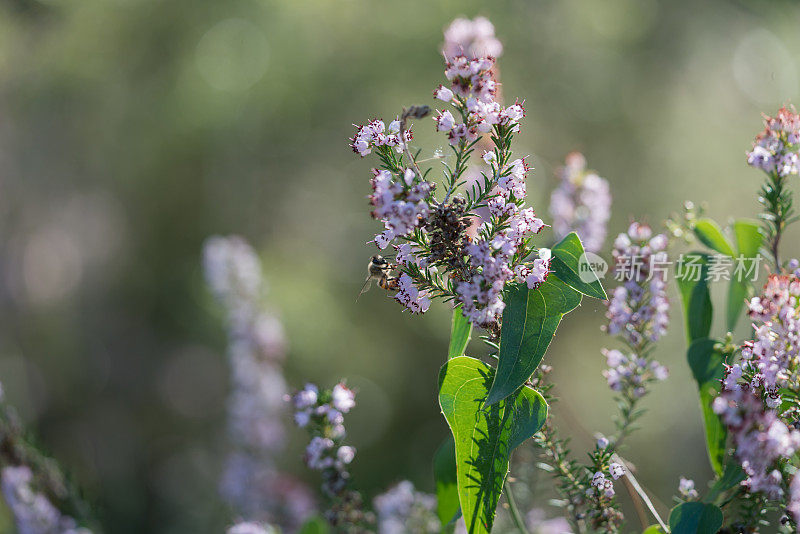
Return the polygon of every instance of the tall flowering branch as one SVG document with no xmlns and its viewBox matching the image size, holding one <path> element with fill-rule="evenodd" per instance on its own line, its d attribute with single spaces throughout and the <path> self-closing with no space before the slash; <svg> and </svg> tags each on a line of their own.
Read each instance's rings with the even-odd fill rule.
<svg viewBox="0 0 800 534">
<path fill-rule="evenodd" d="M 283 420 L 286 414 L 284 399 L 287 389 L 281 366 L 285 351 L 285 340 L 281 323 L 263 304 L 265 288 L 260 262 L 252 247 L 240 237 L 212 237 L 205 244 L 203 256 L 204 270 L 209 287 L 227 314 L 232 389 L 228 403 L 228 427 L 232 450 L 227 459 L 221 483 L 222 496 L 232 505 L 237 515 L 249 520 L 270 522 L 291 530 L 297 528 L 314 509 L 313 499 L 303 484 L 276 468 L 277 456 L 284 450 L 285 432 Z"/>
<path fill-rule="evenodd" d="M 603 350 L 609 367 L 604 373 L 610 388 L 618 394 L 620 417 L 617 422 L 618 432 L 612 443 L 617 448 L 630 432 L 632 425 L 641 414 L 637 409 L 639 400 L 644 396 L 650 383 L 667 379 L 668 370 L 651 357 L 653 345 L 666 331 L 669 320 L 669 302 L 666 294 L 667 238 L 664 234 L 653 235 L 651 228 L 647 225 L 633 222 L 627 232 L 619 234 L 615 241 L 613 254 L 617 279 L 622 283 L 616 288 L 607 304 L 606 316 L 609 324 L 604 328 L 609 334 L 614 335 L 625 345 L 625 351 L 615 350 Z"/>
<path fill-rule="evenodd" d="M 800 118 L 793 106 L 781 108 L 775 117 L 764 116 L 765 130 L 757 136 L 752 151 L 747 154 L 747 164 L 764 171 L 767 175 L 767 180 L 760 192 L 759 201 L 763 206 L 765 211 L 762 215 L 768 245 L 774 261 L 776 271 L 780 270 L 779 243 L 787 225 L 794 221 L 791 192 L 787 189 L 785 181 L 788 176 L 798 174 L 798 161 L 800 157 Z"/>
<path fill-rule="evenodd" d="M 567 156 L 565 165 L 559 171 L 559 184 L 552 194 L 550 204 L 550 213 L 553 219 L 553 228 L 556 238 L 560 240 L 574 230 L 579 236 L 586 251 L 597 253 L 603 246 L 606 235 L 606 228 L 611 212 L 611 195 L 608 182 L 593 171 L 587 170 L 585 157 L 576 151 Z"/>
<path fill-rule="evenodd" d="M 290 398 L 295 411 L 295 421 L 298 426 L 306 428 L 311 437 L 303 460 L 309 468 L 322 472 L 322 490 L 331 504 L 324 514 L 329 522 L 340 531 L 356 534 L 370 531 L 375 519 L 372 513 L 365 511 L 361 494 L 350 487 L 351 477 L 348 466 L 354 460 L 356 449 L 343 443 L 347 433 L 344 424 L 344 417 L 355 405 L 355 394 L 341 381 L 330 390 L 320 391 L 316 385 L 308 384 Z"/>
<path fill-rule="evenodd" d="M 661 234 L 654 236 L 651 229 L 644 224 L 632 223 L 627 232 L 617 236 L 613 253 L 617 278 L 622 283 L 614 292 L 608 304 L 606 316 L 609 322 L 603 329 L 618 338 L 626 349 L 603 349 L 609 367 L 603 373 L 611 389 L 616 393 L 621 415 L 617 418 L 617 434 L 610 439 L 600 435 L 593 450 L 589 451 L 589 464 L 582 465 L 570 459 L 567 440 L 558 437 L 555 427 L 549 419 L 535 438 L 544 451 L 546 469 L 554 475 L 563 505 L 574 528 L 579 532 L 586 530 L 618 533 L 624 518 L 617 502 L 614 481 L 629 473 L 618 453 L 623 441 L 633 430 L 633 424 L 643 413 L 637 406 L 650 384 L 667 378 L 668 370 L 652 358 L 653 344 L 660 339 L 667 327 L 669 306 L 665 289 L 665 275 L 667 238 Z M 551 404 L 554 400 L 544 380 L 549 368 L 545 366 L 538 371 L 534 382 Z"/>
<path fill-rule="evenodd" d="M 373 207 L 372 216 L 383 223 L 384 229 L 373 241 L 382 250 L 394 248 L 397 273 L 386 286 L 396 290 L 395 299 L 414 313 L 425 313 L 434 297 L 458 302 L 471 322 L 497 333 L 504 305 L 502 293 L 506 283 L 515 280 L 527 283 L 532 289 L 545 280 L 549 267 L 549 257 L 545 254 L 528 262 L 531 253 L 530 238 L 545 226 L 532 209 L 524 207 L 528 167 L 523 159 L 511 159 L 511 144 L 525 111 L 519 102 L 503 108 L 496 100 L 498 86 L 493 74 L 494 58 L 486 56 L 449 55 L 445 52 L 447 85 L 441 85 L 433 92 L 437 99 L 450 105 L 450 109 L 438 111 L 435 120 L 437 130 L 447 136 L 455 158 L 452 166 L 445 164 L 442 183 L 444 192 L 440 201 L 434 194 L 437 185 L 427 179 L 430 169 L 420 170 L 419 163 L 407 148 L 413 136 L 405 125 L 408 118 L 426 115 L 427 108 L 413 107 L 387 126 L 377 119 L 357 128 L 350 147 L 363 157 L 375 151 L 381 163 L 373 172 L 371 202 Z M 476 144 L 484 135 L 491 139 L 490 149 L 481 157 L 490 170 L 467 190 L 463 178 Z M 488 211 L 474 236 L 466 234 L 471 221 L 480 219 L 479 210 Z"/>
<path fill-rule="evenodd" d="M 755 337 L 742 345 L 738 362 L 727 366 L 720 395 L 714 400 L 713 409 L 728 427 L 734 447 L 734 455 L 747 476 L 742 485 L 745 492 L 742 522 L 750 526 L 761 520 L 761 509 L 769 504 L 789 501 L 785 506 L 795 524 L 800 520 L 794 503 L 800 498 L 790 462 L 800 447 L 800 433 L 797 429 L 800 418 L 800 342 L 797 337 L 800 326 L 800 279 L 797 272 L 770 275 L 761 295 L 748 302 L 748 314 L 753 321 Z M 789 266 L 796 267 L 797 261 L 792 261 Z"/>
</svg>

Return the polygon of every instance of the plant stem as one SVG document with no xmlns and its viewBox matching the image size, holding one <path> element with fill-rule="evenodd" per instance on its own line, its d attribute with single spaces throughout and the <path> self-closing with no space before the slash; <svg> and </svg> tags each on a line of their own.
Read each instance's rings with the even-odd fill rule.
<svg viewBox="0 0 800 534">
<path fill-rule="evenodd" d="M 506 479 L 504 486 L 505 493 L 512 519 L 520 534 L 530 534 L 526 527 L 523 519 L 518 508 L 514 497 L 511 488 L 510 482 Z"/>
</svg>

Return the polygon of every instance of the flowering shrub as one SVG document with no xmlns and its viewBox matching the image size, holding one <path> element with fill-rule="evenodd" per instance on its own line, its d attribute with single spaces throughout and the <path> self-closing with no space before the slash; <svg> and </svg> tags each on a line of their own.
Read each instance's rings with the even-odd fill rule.
<svg viewBox="0 0 800 534">
<path fill-rule="evenodd" d="M 229 534 L 318 533 L 490 533 L 628 532 L 638 528 L 623 512 L 622 498 L 632 500 L 644 534 L 795 532 L 800 524 L 800 261 L 781 259 L 781 240 L 794 218 L 789 180 L 799 173 L 800 115 L 783 107 L 757 138 L 746 162 L 767 175 L 757 199 L 763 207 L 762 222 L 735 219 L 728 232 L 688 203 L 685 215 L 666 221 L 666 233 L 636 220 L 615 237 L 610 255 L 614 275 L 607 292 L 600 280 L 608 266 L 596 263 L 605 241 L 611 206 L 610 183 L 591 170 L 580 153 L 568 154 L 549 208 L 555 240 L 548 242 L 540 232 L 548 226 L 526 202 L 530 164 L 511 149 L 526 119 L 524 102 L 502 103 L 496 60 L 503 50 L 488 19 L 457 19 L 444 33 L 444 82 L 432 91 L 441 111 L 426 105 L 409 106 L 387 123 L 377 118 L 357 126 L 349 146 L 356 155 L 375 162 L 368 175 L 370 214 L 381 226 L 371 242 L 375 249 L 365 286 L 373 280 L 410 314 L 424 315 L 436 301 L 452 309 L 450 343 L 438 376 L 438 403 L 450 434 L 433 456 L 434 493 L 421 492 L 405 479 L 369 500 L 350 472 L 358 453 L 348 441 L 346 418 L 355 407 L 357 393 L 343 379 L 328 389 L 309 383 L 291 393 L 283 372 L 286 342 L 280 320 L 263 303 L 266 285 L 256 251 L 239 237 L 212 237 L 205 243 L 203 263 L 207 284 L 222 311 L 227 325 L 231 388 L 228 404 L 228 454 L 219 490 L 231 510 Z M 702 410 L 706 452 L 715 478 L 706 485 L 681 477 L 669 515 L 638 482 L 635 468 L 623 455 L 643 413 L 641 402 L 656 384 L 667 379 L 670 371 L 656 359 L 658 345 L 676 314 L 667 291 L 673 274 L 682 305 L 688 360 Z M 576 458 L 552 408 L 558 403 L 545 354 L 565 315 L 579 306 L 585 296 L 605 302 L 603 377 L 618 405 L 613 435 L 595 434 L 591 449 Z M 55 466 L 30 446 L 12 409 L 2 402 L 0 413 L 0 488 L 21 534 L 89 534 L 81 503 Z M 318 495 L 279 465 L 288 441 L 290 413 L 296 426 L 309 433 L 303 461 L 318 481 Z M 555 515 L 519 493 L 531 474 L 513 455 L 523 449 L 537 457 L 536 467 L 552 475 Z M 726 331 L 712 336 L 711 284 L 727 280 Z M 413 121 L 433 129 L 449 147 L 449 155 L 414 146 Z M 489 352 L 483 360 L 468 355 L 474 330 Z M 743 309 L 753 326 L 744 340 L 733 339 Z M 770 263 L 765 285 L 756 283 L 763 250 Z M 703 249 L 678 253 L 680 238 Z"/>
</svg>

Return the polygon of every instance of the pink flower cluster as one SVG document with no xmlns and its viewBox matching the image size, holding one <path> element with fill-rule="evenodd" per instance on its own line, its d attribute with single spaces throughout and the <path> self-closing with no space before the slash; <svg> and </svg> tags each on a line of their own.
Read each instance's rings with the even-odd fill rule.
<svg viewBox="0 0 800 534">
<path fill-rule="evenodd" d="M 784 482 L 782 473 L 777 467 L 777 462 L 782 458 L 790 458 L 800 447 L 800 432 L 790 428 L 780 420 L 774 410 L 766 408 L 760 394 L 746 385 L 729 390 L 726 381 L 720 394 L 713 402 L 713 410 L 720 416 L 731 432 L 736 457 L 749 477 L 743 482 L 751 492 L 761 492 L 771 499 L 780 499 L 784 493 Z"/>
<path fill-rule="evenodd" d="M 445 74 L 450 84 L 450 88 L 440 85 L 434 92 L 434 96 L 441 101 L 452 103 L 463 121 L 459 123 L 450 111 L 442 111 L 434 118 L 438 131 L 447 133 L 451 144 L 456 145 L 462 141 L 473 142 L 482 134 L 490 132 L 495 125 L 511 126 L 512 131 L 517 131 L 519 122 L 525 115 L 524 107 L 519 103 L 503 108 L 495 99 L 498 86 L 493 74 L 494 59 L 490 57 L 470 59 L 462 55 L 453 57 L 447 62 Z"/>
<path fill-rule="evenodd" d="M 383 123 L 373 121 L 358 130 L 350 145 L 362 156 L 374 149 L 381 155 L 382 170 L 373 170 L 371 202 L 373 217 L 384 223 L 384 230 L 373 239 L 379 248 L 385 249 L 392 245 L 397 252 L 396 259 L 400 272 L 390 280 L 398 290 L 394 298 L 414 313 L 423 313 L 428 309 L 432 297 L 454 298 L 462 304 L 464 313 L 474 324 L 486 327 L 496 323 L 504 308 L 502 293 L 507 283 L 515 280 L 534 289 L 546 279 L 550 263 L 549 251 L 543 249 L 533 262 L 524 262 L 530 253 L 527 239 L 545 226 L 532 209 L 524 207 L 528 167 L 524 158 L 511 160 L 510 143 L 526 111 L 518 101 L 504 108 L 496 99 L 498 84 L 494 76 L 494 59 L 460 41 L 445 54 L 447 86 L 440 85 L 434 92 L 436 99 L 451 104 L 452 109 L 439 111 L 434 118 L 437 130 L 447 135 L 458 162 L 445 170 L 446 195 L 440 203 L 433 195 L 433 185 L 424 179 L 416 161 L 404 150 L 398 158 L 386 147 Z M 478 139 L 491 131 L 493 148 L 484 152 L 483 160 L 491 169 L 463 194 L 456 190 L 467 182 L 469 155 Z M 451 27 L 452 35 L 472 33 L 486 37 L 488 21 L 458 22 Z M 476 231 L 467 231 L 472 221 L 483 219 Z M 422 112 L 409 110 L 401 117 L 420 117 Z M 401 130 L 402 122 L 388 129 L 394 132 Z"/>
<path fill-rule="evenodd" d="M 586 170 L 586 158 L 576 151 L 567 156 L 565 165 L 559 172 L 560 181 L 558 186 L 551 195 L 550 212 L 553 218 L 553 228 L 557 239 L 561 239 L 573 231 L 579 235 L 586 251 L 597 252 L 601 249 L 605 240 L 607 224 L 611 213 L 611 195 L 608 182 L 593 171 Z"/>
<path fill-rule="evenodd" d="M 762 382 L 767 391 L 773 391 L 785 384 L 788 379 L 797 377 L 797 359 L 800 355 L 800 312 L 798 308 L 800 293 L 800 281 L 795 275 L 771 275 L 764 288 L 762 295 L 751 299 L 748 306 L 748 314 L 754 321 L 755 338 L 745 343 L 742 351 L 743 363 L 755 372 L 754 379 Z"/>
<path fill-rule="evenodd" d="M 390 171 L 374 169 L 371 184 L 374 192 L 368 197 L 373 207 L 372 216 L 384 223 L 385 231 L 375 236 L 375 242 L 379 248 L 384 249 L 396 238 L 406 236 L 413 231 L 428 214 L 430 197 L 432 190 L 432 184 L 423 180 L 411 169 L 405 169 L 402 177 L 396 180 Z"/>
<path fill-rule="evenodd" d="M 669 320 L 668 314 L 669 304 L 666 293 L 665 271 L 657 268 L 659 263 L 666 264 L 667 237 L 663 234 L 653 236 L 651 228 L 647 225 L 633 222 L 626 233 L 622 233 L 615 239 L 613 254 L 617 276 L 623 282 L 613 292 L 607 304 L 606 318 L 610 321 L 607 327 L 608 333 L 621 336 L 632 348 L 646 341 L 657 341 L 666 331 Z"/>
<path fill-rule="evenodd" d="M 354 152 L 363 157 L 371 153 L 372 149 L 378 147 L 388 147 L 393 148 L 396 152 L 401 153 L 413 137 L 411 130 L 407 130 L 401 134 L 400 121 L 396 120 L 392 121 L 387 128 L 384 122 L 378 119 L 374 119 L 365 125 L 361 126 L 355 125 L 357 129 L 355 136 L 350 139 L 350 145 Z"/>
<path fill-rule="evenodd" d="M 491 238 L 481 238 L 467 246 L 470 264 L 475 271 L 469 282 L 460 282 L 456 287 L 456 293 L 463 308 L 464 315 L 477 325 L 486 326 L 496 321 L 506 307 L 501 295 L 506 283 L 515 279 L 533 289 L 545 280 L 549 271 L 550 257 L 548 249 L 542 249 L 539 257 L 530 264 L 511 265 L 513 258 L 524 237 L 531 233 L 537 233 L 543 225 L 540 220 L 532 217 L 532 209 L 526 218 L 530 221 L 525 223 L 524 216 L 513 226 L 518 229 L 498 233 Z"/>
<path fill-rule="evenodd" d="M 609 466 L 609 473 L 610 477 L 608 477 L 601 471 L 595 472 L 591 481 L 591 485 L 598 493 L 602 492 L 603 496 L 609 499 L 615 495 L 613 480 L 616 480 L 625 475 L 625 469 L 620 463 L 611 463 Z"/>
<path fill-rule="evenodd" d="M 603 350 L 609 368 L 603 371 L 603 375 L 607 380 L 609 387 L 616 392 L 625 392 L 633 398 L 642 398 L 646 393 L 646 387 L 649 382 L 666 380 L 669 375 L 668 369 L 657 361 L 637 356 L 633 354 L 627 355 L 616 349 L 610 350 Z"/>
<path fill-rule="evenodd" d="M 397 281 L 398 291 L 394 297 L 397 301 L 401 303 L 413 313 L 425 313 L 429 308 L 431 302 L 427 291 L 420 291 L 416 286 L 412 278 L 406 273 L 402 273 Z"/>
<path fill-rule="evenodd" d="M 499 176 L 487 202 L 491 217 L 479 227 L 478 236 L 466 249 L 474 273 L 469 281 L 459 283 L 456 287 L 457 296 L 463 307 L 463 312 L 475 325 L 486 326 L 496 321 L 506 307 L 502 299 L 502 292 L 506 283 L 512 280 L 526 284 L 533 290 L 546 279 L 550 265 L 550 250 L 541 248 L 538 258 L 529 264 L 524 263 L 514 264 L 513 260 L 525 239 L 540 232 L 545 225 L 541 219 L 537 218 L 532 208 L 519 208 L 524 202 L 526 194 L 525 179 L 529 168 L 523 159 L 512 160 L 502 172 L 496 165 L 497 157 L 495 152 L 487 152 L 483 158 L 492 168 L 493 174 Z"/>
<path fill-rule="evenodd" d="M 475 19 L 459 18 L 455 19 L 444 31 L 444 43 L 442 52 L 446 58 L 451 58 L 459 55 L 463 55 L 472 58 L 491 56 L 498 57 L 502 54 L 503 48 L 502 43 L 496 38 L 494 27 L 490 21 L 484 17 L 476 17 Z"/>
<path fill-rule="evenodd" d="M 356 452 L 353 447 L 340 444 L 346 435 L 344 423 L 344 414 L 348 413 L 355 405 L 355 393 L 341 381 L 332 390 L 321 393 L 316 385 L 308 384 L 290 398 L 295 410 L 295 421 L 298 426 L 308 429 L 312 436 L 303 459 L 309 468 L 323 472 L 323 491 L 330 495 L 334 495 L 343 491 L 350 477 L 347 467 L 353 460 Z"/>
<path fill-rule="evenodd" d="M 793 107 L 788 108 L 782 107 L 775 117 L 764 116 L 765 130 L 756 137 L 753 149 L 747 156 L 748 164 L 771 174 L 776 174 L 780 177 L 798 173 L 798 163 L 800 148 L 800 117 Z"/>
</svg>

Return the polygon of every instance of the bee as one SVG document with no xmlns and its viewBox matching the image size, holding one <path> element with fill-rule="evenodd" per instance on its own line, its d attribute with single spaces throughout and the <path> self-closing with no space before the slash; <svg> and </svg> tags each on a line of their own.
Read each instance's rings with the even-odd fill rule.
<svg viewBox="0 0 800 534">
<path fill-rule="evenodd" d="M 396 278 L 391 276 L 390 272 L 395 267 L 380 255 L 374 255 L 371 259 L 367 267 L 368 274 L 366 279 L 356 300 L 364 293 L 369 290 L 372 281 L 375 280 L 381 288 L 388 290 L 397 289 L 397 283 Z"/>
</svg>

